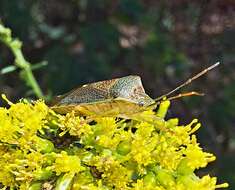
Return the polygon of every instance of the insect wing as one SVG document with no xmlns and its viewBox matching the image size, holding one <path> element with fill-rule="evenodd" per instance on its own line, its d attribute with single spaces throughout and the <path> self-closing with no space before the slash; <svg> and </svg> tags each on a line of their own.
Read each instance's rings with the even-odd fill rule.
<svg viewBox="0 0 235 190">
<path fill-rule="evenodd" d="M 88 86 L 81 87 L 61 97 L 57 102 L 54 106 L 67 105 L 77 105 L 85 103 L 92 103 L 102 101 L 108 98 L 108 92 L 97 88 L 92 87 L 94 86 L 86 85 Z"/>
</svg>

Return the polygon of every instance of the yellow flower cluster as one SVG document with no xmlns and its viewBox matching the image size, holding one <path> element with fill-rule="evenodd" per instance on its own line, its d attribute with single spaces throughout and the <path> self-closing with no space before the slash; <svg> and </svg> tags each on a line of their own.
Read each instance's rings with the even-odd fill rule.
<svg viewBox="0 0 235 190">
<path fill-rule="evenodd" d="M 56 154 L 55 157 L 56 157 L 55 162 L 53 166 L 55 171 L 57 175 L 60 175 L 62 173 L 79 173 L 82 169 L 81 165 L 80 164 L 80 160 L 78 156 L 76 155 L 68 155 L 67 152 L 63 151 L 59 154 Z"/>
<path fill-rule="evenodd" d="M 122 190 L 189 190 L 193 189 L 202 190 L 211 190 L 228 187 L 227 183 L 219 185 L 216 184 L 217 179 L 208 175 L 201 177 L 195 176 L 194 170 L 206 167 L 208 163 L 215 160 L 215 156 L 202 150 L 197 141 L 196 137 L 193 133 L 201 126 L 195 118 L 190 124 L 180 127 L 176 118 L 165 121 L 164 118 L 171 102 L 167 101 L 162 102 L 157 112 L 151 110 L 143 112 L 129 120 L 122 119 L 114 117 L 96 117 L 92 120 L 83 117 L 77 116 L 72 112 L 65 115 L 61 115 L 54 112 L 42 101 L 38 101 L 31 103 L 23 100 L 18 103 L 14 104 L 7 100 L 9 105 L 9 109 L 0 107 L 0 188 L 5 189 L 36 190 L 45 189 L 68 190 L 109 190 L 113 189 Z"/>
</svg>

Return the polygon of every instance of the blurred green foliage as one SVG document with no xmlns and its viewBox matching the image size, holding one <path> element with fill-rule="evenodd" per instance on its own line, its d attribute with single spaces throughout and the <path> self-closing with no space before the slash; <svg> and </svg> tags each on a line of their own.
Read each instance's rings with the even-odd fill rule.
<svg viewBox="0 0 235 190">
<path fill-rule="evenodd" d="M 7 74 L 5 73 L 11 72 L 17 69 L 17 67 L 21 69 L 21 70 L 20 74 L 22 79 L 24 80 L 27 85 L 31 87 L 33 91 L 38 98 L 43 98 L 43 95 L 41 90 L 37 82 L 34 77 L 33 73 L 32 72 L 32 68 L 30 63 L 26 61 L 21 50 L 22 44 L 18 39 L 13 39 L 11 35 L 11 30 L 7 28 L 4 27 L 4 25 L 0 24 L 0 41 L 4 44 L 11 50 L 15 57 L 15 65 L 11 65 L 4 68 L 1 71 L 2 74 Z"/>
<path fill-rule="evenodd" d="M 52 95 L 60 94 L 85 83 L 133 74 L 141 75 L 147 93 L 153 97 L 157 97 L 173 88 L 194 73 L 218 61 L 222 62 L 221 66 L 187 87 L 184 91 L 194 90 L 203 91 L 207 95 L 202 98 L 195 97 L 178 100 L 173 103 L 170 115 L 186 119 L 182 123 L 190 121 L 193 117 L 197 117 L 206 125 L 199 134 L 203 146 L 218 155 L 218 161 L 213 167 L 213 172 L 219 176 L 230 179 L 231 189 L 235 188 L 235 175 L 233 171 L 235 166 L 230 165 L 235 153 L 234 109 L 235 87 L 234 77 L 235 69 L 234 47 L 235 41 L 234 32 L 235 28 L 234 3 L 230 1 L 188 1 L 121 0 L 117 1 L 99 0 L 50 0 L 46 1 L 38 0 L 0 0 L 0 18 L 4 24 L 12 29 L 14 35 L 24 42 L 23 50 L 26 58 L 32 63 L 38 63 L 45 60 L 49 64 L 34 71 L 36 77 L 45 94 Z M 12 99 L 16 99 L 27 96 L 33 98 L 32 94 L 19 79 L 19 70 L 15 70 L 7 74 L 0 76 L 0 89 Z M 0 43 L 0 69 L 12 64 L 14 60 L 10 51 Z"/>
</svg>

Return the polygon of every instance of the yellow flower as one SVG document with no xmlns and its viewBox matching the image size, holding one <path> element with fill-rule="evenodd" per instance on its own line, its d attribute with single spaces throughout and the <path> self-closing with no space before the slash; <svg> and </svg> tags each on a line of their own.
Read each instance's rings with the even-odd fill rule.
<svg viewBox="0 0 235 190">
<path fill-rule="evenodd" d="M 214 161 L 217 158 L 214 155 L 209 153 L 203 152 L 201 148 L 199 147 L 197 142 L 196 141 L 196 137 L 194 134 L 192 137 L 191 144 L 188 144 L 186 149 L 185 149 L 184 153 L 188 159 L 188 166 L 194 169 L 198 169 L 199 168 L 204 167 L 210 162 Z"/>
<path fill-rule="evenodd" d="M 68 155 L 65 151 L 63 151 L 59 154 L 56 154 L 56 157 L 55 162 L 53 166 L 53 170 L 55 171 L 57 175 L 61 175 L 59 174 L 69 172 L 72 173 L 78 173 L 83 170 L 83 168 L 80 163 L 80 160 L 78 156 L 72 156 Z"/>
<path fill-rule="evenodd" d="M 131 179 L 132 171 L 123 166 L 123 165 L 112 157 L 110 156 L 105 156 L 99 157 L 101 156 L 96 156 L 91 160 L 90 165 L 94 166 L 97 171 L 101 176 L 105 184 L 110 188 L 114 187 L 117 189 L 128 189 L 127 186 L 132 180 Z"/>
<path fill-rule="evenodd" d="M 201 127 L 196 118 L 190 124 L 183 126 L 178 126 L 179 120 L 175 118 L 165 121 L 164 118 L 170 103 L 169 101 L 162 102 L 156 114 L 153 110 L 148 110 L 134 116 L 129 120 L 120 119 L 115 117 L 106 117 L 96 116 L 92 122 L 88 118 L 77 116 L 72 112 L 65 115 L 61 115 L 56 113 L 46 106 L 43 101 L 30 102 L 22 101 L 15 104 L 7 100 L 10 106 L 9 110 L 0 106 L 0 183 L 6 188 L 25 190 L 30 189 L 35 186 L 35 182 L 48 183 L 52 186 L 71 188 L 73 190 L 109 190 L 113 188 L 123 190 L 140 190 L 144 189 L 151 190 L 213 190 L 217 188 L 226 188 L 228 184 L 217 184 L 217 178 L 206 175 L 200 178 L 194 173 L 195 169 L 199 169 L 206 166 L 210 162 L 215 160 L 215 156 L 210 153 L 204 152 L 197 141 L 196 137 L 193 133 Z"/>
</svg>

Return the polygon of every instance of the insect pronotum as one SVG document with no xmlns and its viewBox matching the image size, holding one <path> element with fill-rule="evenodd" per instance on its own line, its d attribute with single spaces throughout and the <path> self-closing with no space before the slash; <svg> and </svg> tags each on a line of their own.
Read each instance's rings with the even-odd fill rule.
<svg viewBox="0 0 235 190">
<path fill-rule="evenodd" d="M 51 108 L 56 112 L 63 114 L 74 111 L 76 115 L 86 115 L 84 116 L 99 115 L 111 116 L 115 115 L 126 118 L 126 115 L 134 114 L 140 112 L 150 109 L 159 104 L 165 96 L 169 100 L 185 96 L 198 95 L 204 95 L 196 92 L 190 92 L 178 95 L 168 98 L 168 96 L 180 89 L 219 65 L 220 63 L 218 62 L 205 69 L 187 80 L 177 87 L 171 91 L 155 99 L 153 99 L 145 93 L 141 80 L 139 76 L 132 75 L 119 78 L 86 84 L 72 91 L 60 96 L 56 97 L 54 103 Z"/>
</svg>

